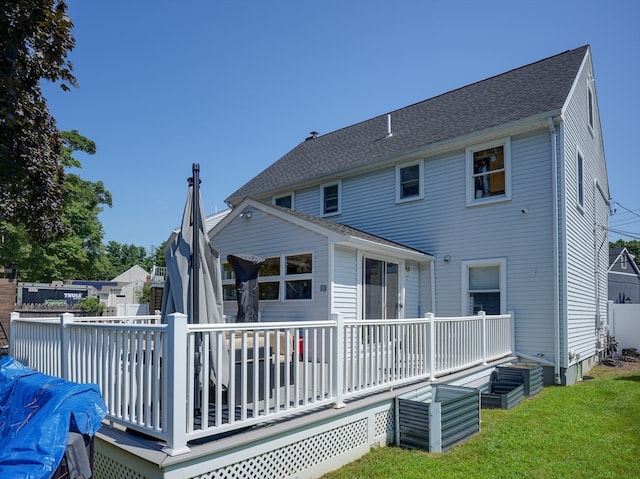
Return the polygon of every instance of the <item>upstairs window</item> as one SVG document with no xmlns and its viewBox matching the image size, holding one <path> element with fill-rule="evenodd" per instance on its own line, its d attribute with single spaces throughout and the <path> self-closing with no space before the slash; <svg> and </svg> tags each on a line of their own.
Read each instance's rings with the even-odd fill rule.
<svg viewBox="0 0 640 479">
<path fill-rule="evenodd" d="M 511 160 L 510 145 L 510 138 L 475 146 L 466 149 L 467 181 L 467 205 L 479 204 L 510 199 L 511 195 L 510 186 L 510 164 Z"/>
<path fill-rule="evenodd" d="M 335 182 L 337 183 L 326 184 L 321 186 L 322 216 L 327 216 L 339 214 L 341 213 L 341 182 Z"/>
<path fill-rule="evenodd" d="M 294 209 L 294 193 L 290 193 L 285 195 L 279 196 L 273 198 L 273 204 L 279 206 L 284 207 L 290 209 Z"/>
<path fill-rule="evenodd" d="M 582 207 L 584 206 L 584 192 L 583 169 L 583 158 L 582 154 L 578 150 L 577 159 L 577 165 L 576 172 L 577 176 L 576 180 L 577 184 L 577 201 L 579 206 Z"/>
<path fill-rule="evenodd" d="M 588 124 L 590 129 L 593 130 L 594 126 L 594 97 L 593 92 L 590 86 L 587 88 L 588 92 Z"/>
<path fill-rule="evenodd" d="M 404 202 L 424 198 L 423 181 L 423 169 L 424 161 L 420 159 L 419 161 L 396 166 L 396 202 Z"/>
</svg>

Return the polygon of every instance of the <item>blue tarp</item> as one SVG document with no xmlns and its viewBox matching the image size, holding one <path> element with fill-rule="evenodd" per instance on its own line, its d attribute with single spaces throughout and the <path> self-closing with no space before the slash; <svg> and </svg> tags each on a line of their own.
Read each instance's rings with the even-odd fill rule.
<svg viewBox="0 0 640 479">
<path fill-rule="evenodd" d="M 92 437 L 101 426 L 101 422 L 106 414 L 106 407 L 96 384 L 78 384 L 43 374 L 26 367 L 14 359 L 6 356 L 0 360 L 0 478 L 50 478 L 59 466 L 65 453 L 69 431 L 78 432 Z"/>
</svg>

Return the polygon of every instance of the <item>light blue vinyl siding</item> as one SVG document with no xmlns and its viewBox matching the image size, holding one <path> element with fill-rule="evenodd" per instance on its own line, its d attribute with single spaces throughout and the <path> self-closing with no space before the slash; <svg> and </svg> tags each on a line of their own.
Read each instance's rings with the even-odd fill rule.
<svg viewBox="0 0 640 479">
<path fill-rule="evenodd" d="M 334 252 L 334 263 L 333 302 L 333 312 L 340 314 L 346 319 L 357 319 L 357 250 L 336 246 Z"/>
<path fill-rule="evenodd" d="M 606 202 L 594 188 L 594 178 L 608 195 L 608 186 L 596 91 L 593 83 L 594 127 L 588 127 L 588 86 L 593 76 L 591 60 L 587 55 L 584 67 L 560 116 L 555 118 L 557 163 L 558 169 L 554 171 L 552 143 L 553 136 L 544 118 L 534 126 L 511 136 L 511 199 L 490 204 L 466 206 L 467 175 L 464 148 L 475 146 L 473 141 L 433 153 L 415 154 L 398 159 L 398 164 L 424 160 L 423 177 L 424 199 L 398 204 L 395 200 L 395 164 L 390 163 L 377 169 L 342 178 L 342 213 L 330 219 L 426 252 L 436 257 L 435 264 L 420 264 L 420 281 L 415 282 L 411 275 L 405 277 L 405 318 L 434 310 L 438 316 L 467 315 L 461 262 L 478 260 L 500 260 L 506 262 L 506 310 L 516 313 L 516 350 L 554 362 L 556 346 L 555 332 L 559 329 L 560 365 L 568 368 L 570 350 L 584 360 L 594 354 L 596 341 L 596 307 L 605 322 L 606 315 L 608 249 L 605 234 L 608 219 Z M 357 291 L 347 286 L 357 270 L 357 263 L 336 261 L 333 308 L 351 315 L 347 302 L 357 303 Z M 296 209 L 314 215 L 321 215 L 320 181 L 317 186 L 296 190 Z M 578 207 L 577 158 L 578 147 L 583 157 L 583 207 Z M 484 137 L 478 143 L 504 138 L 507 133 L 496 129 L 495 138 Z M 436 304 L 431 304 L 431 287 L 435 290 Z M 435 285 L 431 285 L 430 268 L 434 268 Z M 554 234 L 554 217 L 557 221 L 557 239 Z M 554 211 L 554 198 L 559 208 Z M 451 261 L 442 261 L 446 254 Z M 553 191 L 554 180 L 558 190 Z"/>
<path fill-rule="evenodd" d="M 564 134 L 563 164 L 565 173 L 565 199 L 563 204 L 566 221 L 566 268 L 565 275 L 567 286 L 566 307 L 564 311 L 566 328 L 564 332 L 566 349 L 560 352 L 564 367 L 568 365 L 570 350 L 584 359 L 595 355 L 596 323 L 595 313 L 598 301 L 602 321 L 606 320 L 608 249 L 606 230 L 608 223 L 608 206 L 594 185 L 594 178 L 606 193 L 608 188 L 602 143 L 597 102 L 594 102 L 594 128 L 590 129 L 588 123 L 588 84 L 593 74 L 590 61 L 587 61 L 565 109 L 563 128 Z M 578 192 L 577 163 L 578 149 L 583 156 L 583 171 L 584 199 L 582 208 L 578 204 Z M 594 260 L 594 255 L 598 257 L 597 264 Z M 596 224 L 594 238 L 594 219 Z"/>
<path fill-rule="evenodd" d="M 467 207 L 465 203 L 466 173 L 464 148 L 431 157 L 424 157 L 424 199 L 400 204 L 395 203 L 395 167 L 391 166 L 342 180 L 343 210 L 337 221 L 427 252 L 436 256 L 436 310 L 438 315 L 449 316 L 468 314 L 463 310 L 461 261 L 484 259 L 507 259 L 507 309 L 516 312 L 517 323 L 516 346 L 521 351 L 553 358 L 553 237 L 551 137 L 547 127 L 526 134 L 512 137 L 512 198 L 508 201 L 479 206 Z M 434 310 L 430 302 L 430 280 L 422 280 L 416 290 L 409 276 L 405 277 L 405 318 Z M 319 214 L 320 196 L 317 187 L 296 191 L 296 209 L 311 214 Z M 452 260 L 446 263 L 441 259 L 448 254 Z"/>
<path fill-rule="evenodd" d="M 311 300 L 267 301 L 261 301 L 259 306 L 262 321 L 292 321 L 329 319 L 329 308 L 328 241 L 326 237 L 291 223 L 256 210 L 248 221 L 238 216 L 212 238 L 213 245 L 220 253 L 221 262 L 225 262 L 228 254 L 252 254 L 262 257 L 271 257 L 286 254 L 313 253 L 313 287 Z M 237 311 L 237 304 L 233 302 L 224 302 L 224 313 L 233 316 Z M 326 286 L 322 292 L 321 284 Z"/>
</svg>

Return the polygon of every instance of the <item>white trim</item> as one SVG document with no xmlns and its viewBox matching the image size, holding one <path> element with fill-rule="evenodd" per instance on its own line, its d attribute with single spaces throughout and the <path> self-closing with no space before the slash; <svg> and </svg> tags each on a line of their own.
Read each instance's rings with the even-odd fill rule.
<svg viewBox="0 0 640 479">
<path fill-rule="evenodd" d="M 282 198 L 289 197 L 291 198 L 291 208 L 289 209 L 295 210 L 295 193 L 296 192 L 292 191 L 290 192 L 285 194 L 275 195 L 272 197 L 272 204 L 274 205 L 278 204 L 276 202 L 277 200 Z"/>
<path fill-rule="evenodd" d="M 358 302 L 358 306 L 357 310 L 359 319 L 364 319 L 365 308 L 363 303 L 364 299 L 365 286 L 364 282 L 365 278 L 364 271 L 364 260 L 369 259 L 386 263 L 396 264 L 398 268 L 397 277 L 398 284 L 397 305 L 397 319 L 404 319 L 405 299 L 405 279 L 404 274 L 406 263 L 404 259 L 372 253 L 365 251 L 358 251 L 357 257 L 358 265 L 357 263 L 358 272 L 357 276 L 358 286 L 358 293 L 357 298 Z M 386 313 L 387 307 L 386 302 L 382 308 Z M 385 291 L 387 286 L 385 276 Z M 388 318 L 375 318 L 378 319 L 390 319 Z"/>
<path fill-rule="evenodd" d="M 499 266 L 499 272 L 500 308 L 500 314 L 507 314 L 507 258 L 489 258 L 491 259 L 467 260 L 461 261 L 461 315 L 464 316 L 471 314 L 468 310 L 469 298 L 468 299 L 469 289 L 469 268 L 476 267 Z"/>
<path fill-rule="evenodd" d="M 320 185 L 320 216 L 325 217 L 339 215 L 342 213 L 342 180 L 337 180 L 339 181 L 328 182 Z M 332 186 L 337 186 L 337 196 L 338 194 L 337 202 L 337 210 L 332 212 L 325 212 L 325 189 Z"/>
<path fill-rule="evenodd" d="M 395 166 L 395 199 L 396 203 L 403 203 L 423 199 L 424 197 L 424 159 L 420 159 L 413 161 L 397 165 Z M 419 169 L 418 174 L 419 187 L 418 195 L 414 195 L 403 198 L 401 194 L 402 191 L 401 186 L 401 171 L 406 168 L 418 165 Z"/>
<path fill-rule="evenodd" d="M 585 177 L 584 171 L 585 163 L 585 157 L 579 145 L 576 145 L 576 151 L 575 162 L 576 174 L 575 178 L 576 180 L 576 197 L 575 201 L 578 208 L 582 211 L 584 210 L 585 190 L 585 185 L 584 181 Z M 582 195 L 582 199 L 580 198 Z"/>
<path fill-rule="evenodd" d="M 595 114 L 596 116 L 595 99 L 595 94 L 592 85 L 593 78 L 590 73 L 587 77 L 587 126 L 590 133 L 593 138 L 595 135 L 595 125 L 596 121 Z"/>
<path fill-rule="evenodd" d="M 466 193 L 466 206 L 473 206 L 506 201 L 511 200 L 511 137 L 505 137 L 468 147 L 465 150 Z M 473 156 L 475 152 L 480 151 L 501 146 L 503 147 L 504 161 L 504 168 L 505 182 L 504 187 L 505 193 L 502 195 L 491 196 L 480 198 L 476 198 L 475 185 L 475 181 L 473 169 Z"/>
<path fill-rule="evenodd" d="M 295 253 L 282 253 L 275 255 L 269 255 L 264 259 L 279 258 L 279 275 L 265 276 L 258 276 L 258 285 L 261 283 L 278 283 L 278 299 L 259 299 L 260 303 L 267 302 L 273 303 L 277 302 L 281 303 L 295 301 L 299 302 L 304 301 L 310 302 L 314 300 L 315 295 L 313 289 L 316 284 L 315 272 L 316 268 L 316 252 L 312 250 L 304 250 L 306 251 Z M 286 273 L 286 257 L 305 255 L 307 254 L 311 255 L 311 273 L 289 274 Z M 286 285 L 287 281 L 303 281 L 306 280 L 311 280 L 311 298 L 296 298 L 286 299 Z M 222 286 L 235 285 L 235 274 L 233 279 L 222 279 Z M 223 300 L 227 302 L 234 302 L 237 300 Z M 224 264 L 230 264 L 225 262 L 221 265 L 224 270 Z"/>
</svg>

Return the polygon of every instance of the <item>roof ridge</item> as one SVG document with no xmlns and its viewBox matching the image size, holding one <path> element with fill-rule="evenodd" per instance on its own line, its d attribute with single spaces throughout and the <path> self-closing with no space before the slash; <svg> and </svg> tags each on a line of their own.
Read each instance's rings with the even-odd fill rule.
<svg viewBox="0 0 640 479">
<path fill-rule="evenodd" d="M 299 186 L 305 182 L 349 171 L 447 140 L 498 126 L 560 111 L 590 47 L 588 44 L 571 50 L 567 50 L 440 94 L 363 120 L 298 143 L 289 151 L 264 169 L 225 199 L 233 204 L 245 197 L 275 193 L 280 189 Z M 392 135 L 388 135 L 389 124 L 382 126 L 385 115 L 390 115 L 395 127 Z M 468 113 L 470 108 L 477 112 L 472 117 Z M 378 141 L 393 137 L 390 141 Z"/>
<path fill-rule="evenodd" d="M 415 102 L 371 117 L 345 126 L 317 136 L 312 139 L 315 140 L 365 123 L 372 120 L 391 114 L 412 108 L 416 106 L 468 88 L 506 75 L 550 60 L 554 58 L 574 52 L 579 50 L 589 48 L 589 43 L 576 48 L 563 51 L 542 59 L 528 63 L 494 75 L 438 94 Z M 303 144 L 310 139 L 306 139 L 298 144 Z"/>
</svg>

